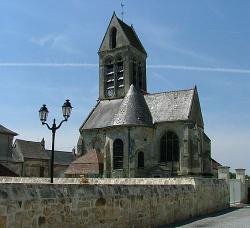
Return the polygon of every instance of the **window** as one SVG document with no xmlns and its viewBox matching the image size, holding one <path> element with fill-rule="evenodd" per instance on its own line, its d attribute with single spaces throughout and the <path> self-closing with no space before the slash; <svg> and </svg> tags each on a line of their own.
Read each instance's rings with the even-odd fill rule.
<svg viewBox="0 0 250 228">
<path fill-rule="evenodd" d="M 111 30 L 110 35 L 110 48 L 116 48 L 116 44 L 117 30 L 114 26 Z"/>
<path fill-rule="evenodd" d="M 107 60 L 105 64 L 105 74 L 106 90 L 106 95 L 110 97 L 112 97 L 114 92 L 114 62 L 112 58 L 111 58 Z"/>
<path fill-rule="evenodd" d="M 124 83 L 123 68 L 123 62 L 121 57 L 118 57 L 117 60 L 116 64 L 116 68 L 117 72 L 116 73 L 117 83 L 118 91 L 119 89 L 124 87 Z"/>
<path fill-rule="evenodd" d="M 123 141 L 120 139 L 116 139 L 113 144 L 113 169 L 123 169 Z"/>
<path fill-rule="evenodd" d="M 138 154 L 138 168 L 144 168 L 144 154 L 141 150 Z"/>
<path fill-rule="evenodd" d="M 166 146 L 167 148 L 166 141 L 166 134 L 164 134 L 161 139 L 160 142 L 160 162 L 166 162 Z"/>
<path fill-rule="evenodd" d="M 45 171 L 44 167 L 40 167 L 40 177 L 44 177 L 44 171 Z"/>
<path fill-rule="evenodd" d="M 167 132 L 167 133 L 163 135 L 160 141 L 160 162 L 175 161 L 179 161 L 179 143 L 178 136 L 173 132 Z"/>
</svg>

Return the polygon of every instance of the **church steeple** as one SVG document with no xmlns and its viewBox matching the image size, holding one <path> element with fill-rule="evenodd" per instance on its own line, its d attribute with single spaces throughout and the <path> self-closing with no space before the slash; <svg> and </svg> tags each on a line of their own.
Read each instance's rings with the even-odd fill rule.
<svg viewBox="0 0 250 228">
<path fill-rule="evenodd" d="M 112 17 L 98 52 L 99 56 L 99 99 L 108 99 L 123 98 L 129 90 L 131 83 L 139 90 L 143 92 L 147 92 L 146 77 L 146 62 L 147 54 L 144 48 L 134 30 L 133 27 L 126 24 L 117 17 L 115 12 Z"/>
</svg>

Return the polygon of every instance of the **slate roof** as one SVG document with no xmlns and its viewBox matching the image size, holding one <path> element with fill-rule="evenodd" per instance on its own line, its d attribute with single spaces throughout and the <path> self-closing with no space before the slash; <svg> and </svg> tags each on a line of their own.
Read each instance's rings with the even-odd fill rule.
<svg viewBox="0 0 250 228">
<path fill-rule="evenodd" d="M 39 159 L 48 160 L 49 158 L 45 150 L 41 144 L 41 142 L 37 142 L 21 140 L 22 139 L 17 139 L 16 138 L 14 146 L 15 145 L 14 149 L 18 150 L 23 156 L 24 158 Z"/>
<path fill-rule="evenodd" d="M 189 120 L 190 113 L 195 89 L 189 89 L 187 90 L 183 90 L 144 95 L 147 105 L 151 113 L 152 119 L 153 124 L 161 122 L 174 121 L 185 120 Z M 123 101 L 123 99 L 115 99 L 113 100 L 101 100 L 96 106 L 90 115 L 80 128 L 83 129 L 95 129 L 109 127 L 114 126 L 116 116 L 119 111 Z M 129 108 L 126 113 L 129 113 L 129 110 L 133 110 Z"/>
<path fill-rule="evenodd" d="M 116 16 L 119 23 L 128 39 L 131 45 L 142 52 L 146 54 L 147 54 L 145 50 L 136 33 L 134 29 L 133 30 L 133 26 L 130 26 L 125 23 Z"/>
<path fill-rule="evenodd" d="M 129 90 L 123 100 L 121 104 L 117 113 L 115 114 L 112 125 L 124 125 L 151 126 L 153 125 L 152 121 L 152 117 L 150 111 L 142 93 L 136 90 L 133 84 L 132 83 Z"/>
<path fill-rule="evenodd" d="M 2 134 L 6 134 L 15 136 L 18 135 L 18 134 L 8 129 L 2 125 L 0 123 L 0 133 Z"/>
<path fill-rule="evenodd" d="M 72 162 L 65 172 L 65 174 L 77 175 L 92 174 L 99 174 L 103 172 L 103 155 L 95 150 L 96 149 L 93 149 L 89 151 L 89 152 Z"/>
<path fill-rule="evenodd" d="M 152 115 L 154 124 L 155 123 L 169 121 L 188 120 L 191 109 L 192 101 L 194 93 L 194 89 L 191 89 L 187 90 L 181 90 L 177 91 L 167 92 L 152 94 L 145 95 L 145 99 L 148 105 Z"/>
<path fill-rule="evenodd" d="M 54 164 L 59 165 L 70 165 L 75 159 L 75 157 L 72 152 L 60 151 L 54 151 Z M 49 157 L 50 160 L 51 158 L 51 150 L 46 150 L 46 152 Z"/>
</svg>

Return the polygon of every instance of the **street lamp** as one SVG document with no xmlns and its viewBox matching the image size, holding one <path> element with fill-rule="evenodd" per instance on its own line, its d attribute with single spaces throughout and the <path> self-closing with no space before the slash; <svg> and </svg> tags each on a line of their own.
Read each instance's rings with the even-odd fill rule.
<svg viewBox="0 0 250 228">
<path fill-rule="evenodd" d="M 53 171 L 54 165 L 54 148 L 55 136 L 56 130 L 60 128 L 63 122 L 66 122 L 70 116 L 72 109 L 72 107 L 70 101 L 67 99 L 63 105 L 62 107 L 62 111 L 64 119 L 64 121 L 63 119 L 57 127 L 55 118 L 53 121 L 52 127 L 51 127 L 46 123 L 49 111 L 48 110 L 45 104 L 40 108 L 39 112 L 39 116 L 42 123 L 42 125 L 46 125 L 48 128 L 48 129 L 52 131 L 52 144 L 51 163 L 51 167 L 50 171 L 51 177 L 51 183 L 53 183 Z"/>
</svg>

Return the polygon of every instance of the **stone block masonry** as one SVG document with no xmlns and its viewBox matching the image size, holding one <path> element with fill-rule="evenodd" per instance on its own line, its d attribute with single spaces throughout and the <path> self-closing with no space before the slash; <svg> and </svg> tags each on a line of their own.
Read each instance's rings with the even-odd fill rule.
<svg viewBox="0 0 250 228">
<path fill-rule="evenodd" d="M 67 184 L 67 179 L 62 179 L 62 184 L 59 184 L 61 179 L 56 180 L 57 184 L 53 184 L 45 183 L 43 178 L 43 183 L 39 183 L 38 179 L 27 178 L 25 183 L 16 183 L 10 178 L 0 180 L 0 227 L 61 227 L 59 228 L 78 227 L 156 227 L 160 225 L 165 225 L 192 217 L 213 212 L 229 207 L 229 195 L 228 186 L 224 180 L 196 178 L 142 179 L 90 179 L 88 184 L 78 184 L 77 179 L 71 180 Z"/>
</svg>

